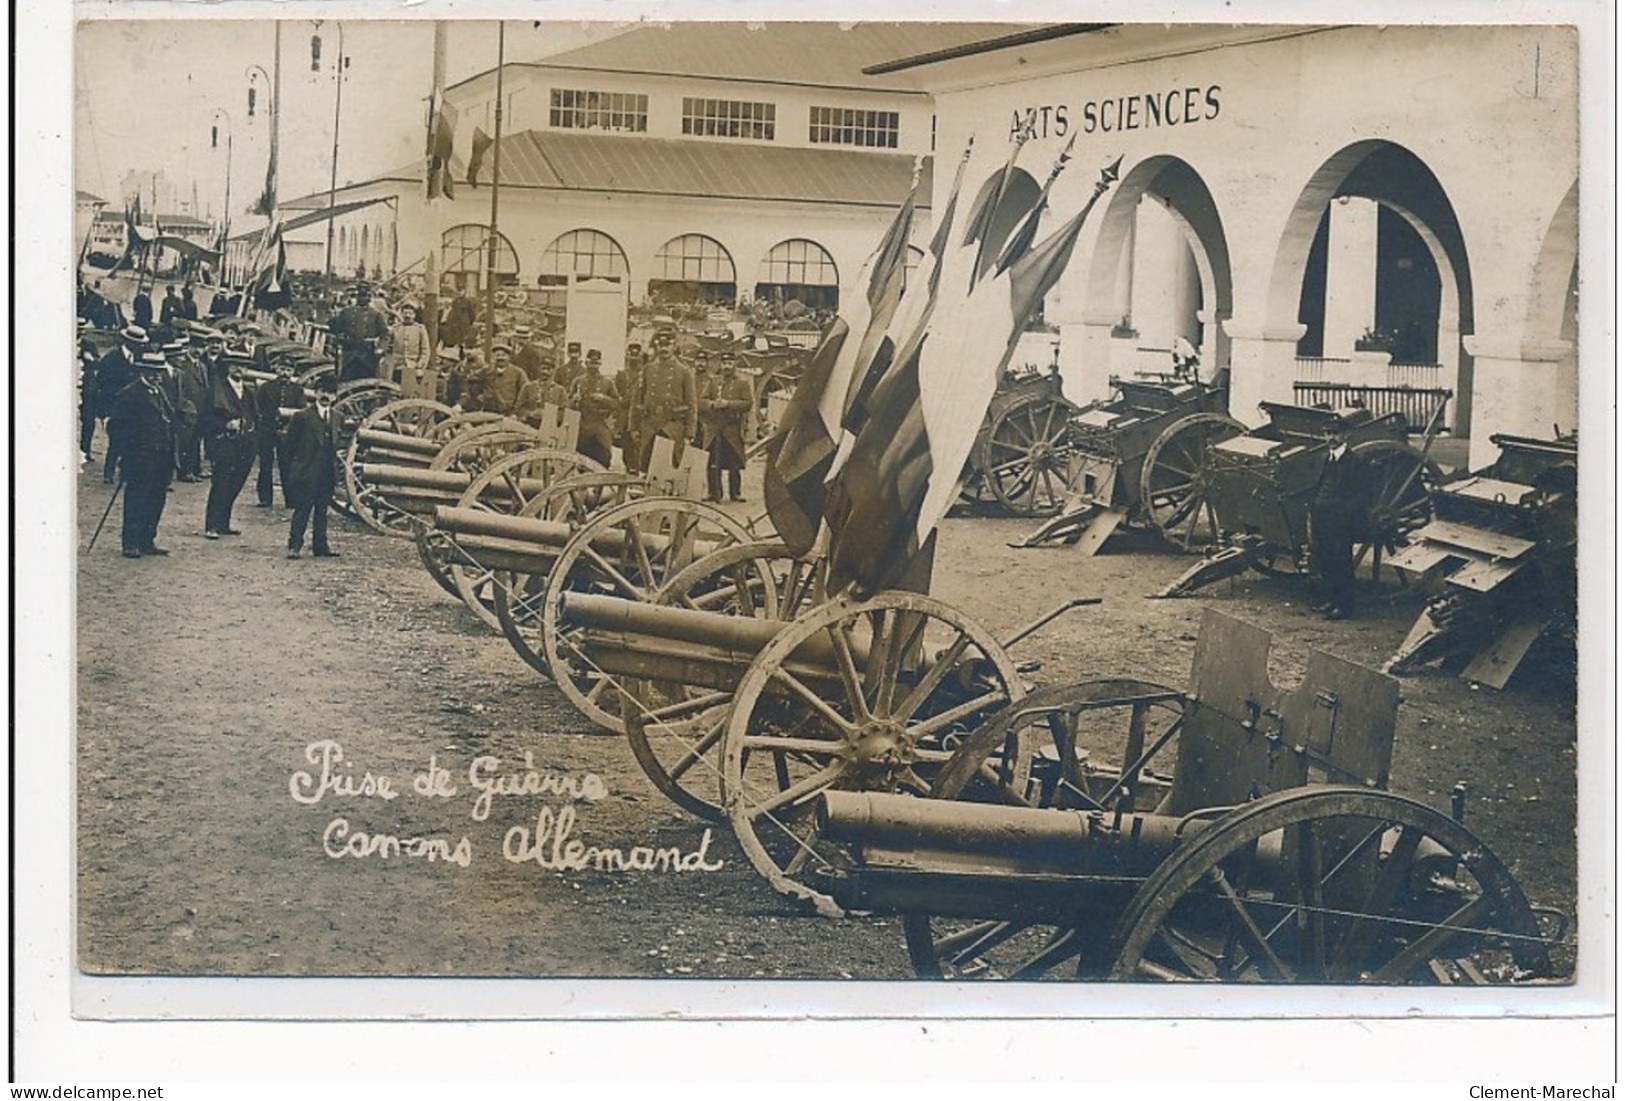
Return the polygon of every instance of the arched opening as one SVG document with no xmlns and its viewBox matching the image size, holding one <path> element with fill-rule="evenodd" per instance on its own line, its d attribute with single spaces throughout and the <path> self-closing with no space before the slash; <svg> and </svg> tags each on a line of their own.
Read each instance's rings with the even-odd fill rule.
<svg viewBox="0 0 1625 1101">
<path fill-rule="evenodd" d="M 567 308 L 568 289 L 572 280 L 601 280 L 609 282 L 625 282 L 629 271 L 625 252 L 614 238 L 597 230 L 575 229 L 558 236 L 544 249 L 538 267 L 537 285 L 542 289 L 542 305 L 561 312 Z"/>
<path fill-rule="evenodd" d="M 1301 324 L 1294 380 L 1294 399 L 1302 403 L 1358 401 L 1379 413 L 1402 411 L 1416 428 L 1422 428 L 1448 390 L 1453 393 L 1442 427 L 1462 436 L 1468 432 L 1471 412 L 1472 367 L 1461 340 L 1473 331 L 1471 281 L 1464 241 L 1452 204 L 1434 173 L 1413 153 L 1391 142 L 1369 139 L 1334 153 L 1312 176 L 1295 205 L 1278 248 L 1269 290 L 1267 327 L 1284 331 Z"/>
<path fill-rule="evenodd" d="M 1559 204 L 1548 225 L 1532 277 L 1528 310 L 1523 337 L 1525 346 L 1555 348 L 1556 377 L 1563 392 L 1556 396 L 1555 408 L 1566 416 L 1577 416 L 1579 399 L 1578 348 L 1578 306 L 1579 288 L 1578 265 L 1579 222 L 1578 184 L 1577 180 Z"/>
<path fill-rule="evenodd" d="M 806 239 L 789 239 L 773 246 L 761 261 L 754 293 L 756 300 L 797 312 L 789 305 L 794 301 L 806 309 L 834 311 L 839 308 L 839 274 L 833 258 L 820 244 Z"/>
<path fill-rule="evenodd" d="M 1109 354 L 1111 373 L 1128 374 L 1136 370 L 1166 372 L 1172 367 L 1175 344 L 1184 339 L 1198 352 L 1201 376 L 1208 380 L 1230 369 L 1230 345 L 1220 323 L 1231 316 L 1233 287 L 1227 240 L 1212 193 L 1196 170 L 1176 156 L 1154 156 L 1127 170 L 1107 205 L 1087 275 L 1084 315 L 1095 323 L 1112 326 Z"/>
<path fill-rule="evenodd" d="M 456 293 L 469 294 L 484 288 L 483 277 L 489 259 L 491 238 L 489 226 L 483 224 L 468 223 L 451 227 L 442 233 L 440 263 L 442 286 L 450 285 Z M 496 257 L 493 269 L 495 285 L 502 286 L 517 282 L 519 267 L 516 250 L 504 234 L 498 233 L 496 237 Z"/>
<path fill-rule="evenodd" d="M 733 304 L 738 296 L 736 269 L 731 255 L 717 240 L 701 234 L 686 234 L 667 241 L 655 255 L 654 272 L 648 283 L 649 300 L 654 304 Z"/>
</svg>

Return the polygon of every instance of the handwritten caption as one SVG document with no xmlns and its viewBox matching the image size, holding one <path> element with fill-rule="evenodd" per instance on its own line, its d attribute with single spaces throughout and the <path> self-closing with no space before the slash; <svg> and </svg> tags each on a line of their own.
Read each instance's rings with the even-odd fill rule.
<svg viewBox="0 0 1625 1101">
<path fill-rule="evenodd" d="M 639 846 L 621 847 L 590 844 L 577 835 L 583 810 L 609 797 L 608 785 L 596 774 L 557 771 L 536 765 L 532 752 L 526 751 L 521 765 L 507 765 L 499 756 L 478 755 L 459 776 L 435 754 L 402 785 L 392 775 L 362 768 L 348 758 L 340 741 L 327 739 L 310 742 L 304 749 L 305 767 L 289 775 L 288 795 L 302 806 L 387 805 L 404 796 L 410 801 L 467 799 L 470 820 L 485 824 L 498 806 L 523 808 L 524 823 L 508 827 L 499 846 L 503 860 L 513 864 L 534 864 L 549 871 L 712 873 L 724 865 L 709 856 L 713 831 L 707 827 L 695 848 Z M 322 833 L 322 850 L 329 859 L 379 859 L 413 858 L 468 868 L 474 861 L 475 847 L 468 835 L 404 834 L 362 830 L 344 813 L 331 818 Z"/>
</svg>

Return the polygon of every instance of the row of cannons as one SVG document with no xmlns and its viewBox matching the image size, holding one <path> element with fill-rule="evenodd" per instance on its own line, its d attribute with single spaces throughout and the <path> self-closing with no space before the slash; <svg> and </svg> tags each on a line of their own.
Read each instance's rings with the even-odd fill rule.
<svg viewBox="0 0 1625 1101">
<path fill-rule="evenodd" d="M 382 404 L 355 422 L 340 459 L 350 509 L 377 532 L 412 539 L 434 580 L 495 630 L 591 722 L 621 736 L 654 785 L 687 813 L 731 827 L 751 865 L 778 891 L 819 912 L 882 911 L 904 915 L 907 953 L 920 976 L 1294 982 L 1503 983 L 1545 979 L 1566 922 L 1532 905 L 1502 862 L 1463 824 L 1460 803 L 1445 812 L 1387 790 L 1399 695 L 1393 677 L 1318 653 L 1300 687 L 1282 692 L 1268 680 L 1268 633 L 1215 612 L 1207 614 L 1184 690 L 1122 676 L 1035 687 L 1011 650 L 1063 611 L 1096 600 L 1073 600 L 1002 641 L 954 607 L 917 592 L 885 591 L 865 600 L 826 593 L 823 560 L 793 555 L 764 529 L 695 499 L 705 455 L 659 442 L 648 475 L 605 470 L 574 452 L 572 414 L 549 408 L 540 427 L 413 400 Z"/>
<path fill-rule="evenodd" d="M 1493 437 L 1501 456 L 1487 468 L 1447 481 L 1428 453 L 1444 406 L 1414 444 L 1414 427 L 1401 414 L 1261 403 L 1265 423 L 1251 429 L 1227 414 L 1225 390 L 1174 375 L 1112 379 L 1113 397 L 1079 408 L 1064 399 L 1054 374 L 1016 379 L 997 395 L 982 426 L 964 482 L 968 498 L 1013 514 L 1044 518 L 1039 528 L 1011 545 L 1027 548 L 1066 545 L 1094 555 L 1120 527 L 1148 530 L 1173 549 L 1202 557 L 1154 596 L 1187 596 L 1214 582 L 1251 571 L 1268 576 L 1299 577 L 1309 575 L 1312 504 L 1333 442 L 1347 443 L 1359 464 L 1363 486 L 1354 555 L 1370 587 L 1387 599 L 1415 597 L 1426 609 L 1385 668 L 1399 674 L 1442 663 L 1461 665 L 1464 679 L 1502 689 L 1534 642 L 1544 634 L 1574 637 L 1577 438 Z"/>
</svg>

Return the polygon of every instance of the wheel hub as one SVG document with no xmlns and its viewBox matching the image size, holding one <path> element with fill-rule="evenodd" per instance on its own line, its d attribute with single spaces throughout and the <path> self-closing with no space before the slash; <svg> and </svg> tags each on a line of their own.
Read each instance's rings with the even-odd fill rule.
<svg viewBox="0 0 1625 1101">
<path fill-rule="evenodd" d="M 876 719 L 860 725 L 850 738 L 849 760 L 861 775 L 877 778 L 886 777 L 908 767 L 914 760 L 914 739 L 902 723 L 889 719 Z"/>
</svg>

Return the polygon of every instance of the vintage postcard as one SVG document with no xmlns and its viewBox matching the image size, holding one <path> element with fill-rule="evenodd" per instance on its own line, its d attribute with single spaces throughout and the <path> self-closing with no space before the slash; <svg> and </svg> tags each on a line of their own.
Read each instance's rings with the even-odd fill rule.
<svg viewBox="0 0 1625 1101">
<path fill-rule="evenodd" d="M 829 980 L 890 1013 L 961 1005 L 969 982 L 1003 984 L 978 1012 L 1079 1011 L 1074 983 L 1106 1007 L 1249 1012 L 1260 993 L 1359 987 L 1343 1005 L 1541 1013 L 1597 995 L 1612 959 L 1588 956 L 1611 894 L 1581 891 L 1588 770 L 1613 771 L 1581 687 L 1609 658 L 1582 534 L 1607 520 L 1612 424 L 1589 415 L 1612 349 L 1587 342 L 1582 31 L 1572 22 L 618 21 L 146 15 L 133 4 L 73 25 L 72 956 L 76 1013 L 139 1017 L 131 996 L 155 979 L 658 980 L 626 986 L 539 984 L 541 1005 L 731 1012 L 738 991 Z"/>
</svg>

